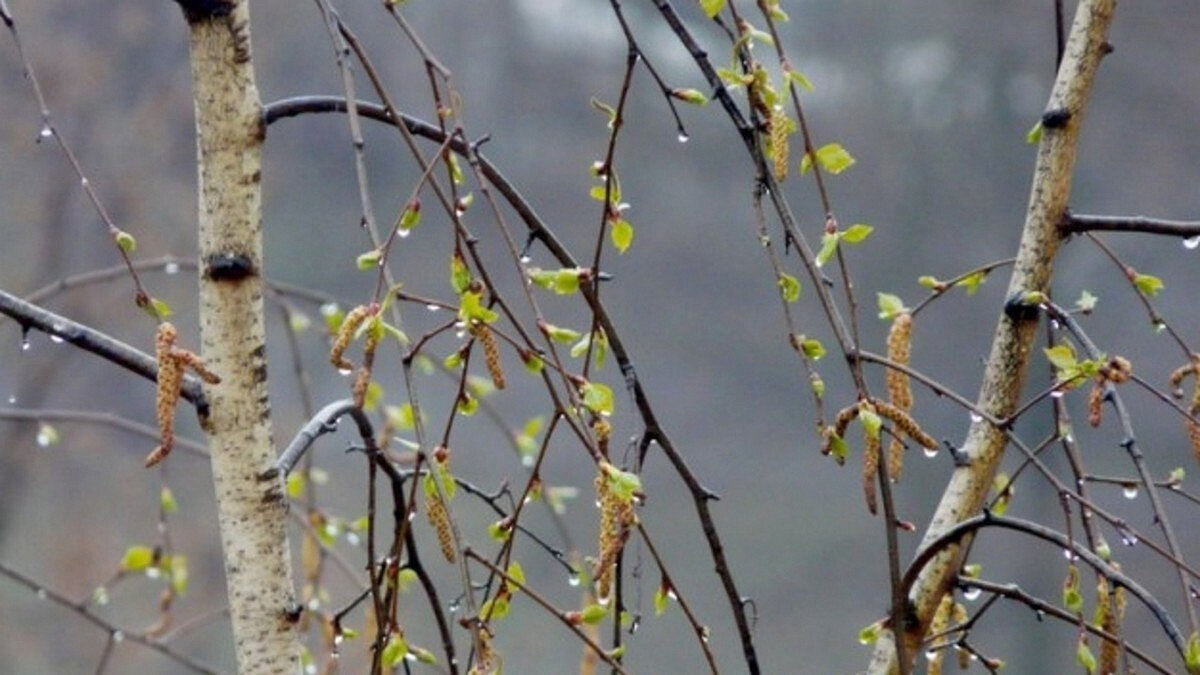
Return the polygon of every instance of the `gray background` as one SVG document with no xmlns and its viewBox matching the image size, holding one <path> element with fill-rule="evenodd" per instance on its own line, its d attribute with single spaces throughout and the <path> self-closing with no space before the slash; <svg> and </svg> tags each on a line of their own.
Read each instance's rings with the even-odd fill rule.
<svg viewBox="0 0 1200 675">
<path fill-rule="evenodd" d="M 765 673 L 845 673 L 864 668 L 869 652 L 855 643 L 855 633 L 887 610 L 883 528 L 862 508 L 857 469 L 819 457 L 805 380 L 787 344 L 774 283 L 755 236 L 747 158 L 719 107 L 682 109 L 692 140 L 680 145 L 663 101 L 644 70 L 637 74 L 617 160 L 637 239 L 624 257 L 605 252 L 605 298 L 663 423 L 707 486 L 723 497 L 713 506 L 740 589 L 757 603 L 756 639 Z M 922 273 L 945 278 L 1015 251 L 1034 157 L 1023 135 L 1041 113 L 1054 71 L 1051 2 L 929 2 L 787 2 L 786 48 L 818 89 L 803 99 L 818 140 L 845 143 L 859 164 L 828 182 L 839 220 L 876 226 L 869 242 L 848 252 L 861 302 L 864 343 L 879 352 L 886 325 L 874 319 L 874 292 L 885 289 L 915 303 Z M 532 0 L 450 4 L 413 0 L 405 13 L 456 77 L 470 136 L 492 135 L 486 150 L 574 251 L 589 251 L 600 214 L 586 169 L 604 150 L 607 130 L 588 98 L 616 99 L 626 49 L 607 2 Z M 139 255 L 194 255 L 194 152 L 185 29 L 176 6 L 166 1 L 92 4 L 10 2 L 55 118 L 117 223 L 139 237 Z M 1188 2 L 1122 3 L 1085 123 L 1072 202 L 1077 211 L 1193 218 L 1198 208 L 1199 15 Z M 0 426 L 0 560 L 74 598 L 109 578 L 126 546 L 153 541 L 159 480 L 140 468 L 151 441 L 95 426 L 59 424 L 63 443 L 38 449 L 35 423 L 3 422 Z M 38 112 L 7 34 L 0 49 L 0 287 L 17 294 L 117 260 L 109 241 L 57 147 L 37 143 Z M 285 120 L 269 131 L 265 157 L 266 271 L 271 278 L 321 289 L 356 304 L 374 284 L 353 269 L 353 257 L 368 247 L 356 225 L 360 210 L 344 118 Z M 16 325 L 0 325 L 0 406 L 98 409 L 152 425 L 152 388 L 144 382 L 35 334 L 24 353 Z M 723 669 L 742 671 L 733 627 L 687 494 L 661 457 L 653 452 L 643 475 L 649 499 L 641 515 L 666 553 L 678 586 L 707 625 Z M 1154 335 L 1121 274 L 1093 246 L 1074 240 L 1061 253 L 1054 293 L 1067 305 L 1086 287 L 1100 297 L 1099 313 L 1086 324 L 1103 349 L 1131 356 L 1137 371 L 1159 384 L 1180 359 L 1164 337 Z M 327 36 L 314 6 L 265 0 L 253 3 L 254 47 L 262 99 L 341 91 Z M 105 637 L 77 617 L 0 578 L 0 672 L 92 672 Z M 1008 274 L 1001 270 L 972 298 L 953 292 L 918 320 L 913 364 L 973 399 Z M 176 605 L 179 620 L 221 606 L 220 560 L 207 464 L 182 454 L 169 462 L 169 478 L 183 508 L 171 521 L 175 546 L 192 560 L 192 592 Z M 1025 608 L 1001 605 L 979 624 L 972 642 L 1019 673 L 1061 672 L 1073 663 L 1073 628 L 1035 621 Z M 1174 240 L 1109 236 L 1125 261 L 1166 281 L 1156 305 L 1185 337 L 1196 335 L 1196 255 Z M 428 90 L 420 64 L 374 2 L 338 7 L 368 45 L 401 108 L 429 118 Z M 520 601 L 497 638 L 509 673 L 575 671 L 579 646 L 530 602 Z M 976 544 L 986 574 L 1058 600 L 1062 553 L 996 534 Z M 127 279 L 55 296 L 50 307 L 149 349 L 150 322 L 130 306 Z M 634 672 L 701 672 L 703 664 L 680 612 L 643 622 L 627 657 Z M 402 243 L 395 269 L 412 291 L 447 299 L 445 222 L 429 210 L 418 234 Z M 418 175 L 394 132 L 369 127 L 367 148 L 377 212 L 389 223 Z M 522 474 L 495 428 L 475 418 L 461 424 L 455 470 L 486 487 Z M 1181 423 L 1143 392 L 1127 393 L 1153 473 L 1191 463 Z M 626 9 L 643 46 L 672 86 L 701 88 L 704 81 L 648 3 L 628 2 Z M 547 463 L 546 481 L 582 488 L 567 518 L 582 552 L 594 549 L 589 466 L 577 447 L 563 441 Z M 303 420 L 281 326 L 273 313 L 269 350 L 276 439 L 282 445 Z M 923 525 L 935 505 L 950 462 L 913 456 L 896 491 L 901 517 Z M 353 519 L 364 509 L 361 460 L 340 455 L 338 440 L 318 448 L 332 479 L 320 492 L 330 511 Z M 1130 474 L 1111 420 L 1097 432 L 1083 429 L 1082 393 L 1069 399 L 1089 466 L 1096 474 Z M 133 628 L 153 621 L 157 584 L 133 579 L 116 588 L 105 616 Z M 148 272 L 150 289 L 171 303 L 187 342 L 195 344 L 194 279 Z M 1178 613 L 1180 596 L 1171 569 L 1134 546 L 1117 557 Z M 531 547 L 518 548 L 528 576 L 563 606 L 578 601 L 563 572 Z M 960 440 L 968 416 L 918 388 L 917 411 L 935 437 Z M 180 640 L 180 650 L 232 669 L 228 625 L 218 621 Z M 312 330 L 301 341 L 319 403 L 344 395 L 346 383 L 323 366 L 326 342 Z M 1060 525 L 1054 495 L 1030 472 L 1021 481 L 1014 513 Z M 810 180 L 785 183 L 807 234 L 818 237 L 822 213 Z M 513 425 L 548 408 L 527 383 L 495 401 Z M 110 672 L 176 672 L 162 658 L 131 645 L 117 650 Z M 468 220 L 509 285 L 515 280 L 482 207 Z M 728 47 L 691 3 L 678 6 L 720 66 Z M 1166 643 L 1146 613 L 1131 606 L 1127 630 L 1164 659 Z M 1097 498 L 1149 531 L 1149 506 L 1100 487 Z M 847 383 L 837 358 L 821 363 L 834 407 L 847 403 Z M 539 296 L 551 321 L 578 326 L 585 320 L 574 303 Z M 436 428 L 443 422 L 447 387 L 438 377 L 421 380 Z M 436 647 L 415 595 L 405 614 L 412 641 Z M 798 313 L 801 330 L 828 339 L 808 287 Z M 468 503 L 460 507 L 471 540 L 482 543 L 488 515 Z M 1168 500 L 1181 539 L 1194 548 L 1191 513 L 1180 500 Z M 637 433 L 628 399 L 618 395 L 618 439 Z M 402 397 L 394 353 L 380 368 L 392 402 Z M 414 336 L 442 317 L 409 309 L 407 329 Z M 1018 427 L 1032 443 L 1047 433 L 1044 413 Z M 649 615 L 657 576 L 646 559 L 642 609 Z M 551 523 L 535 511 L 529 524 L 553 537 Z M 192 418 L 179 415 L 181 434 L 199 437 Z M 334 606 L 351 591 L 334 573 Z M 1031 390 L 1045 384 L 1045 369 L 1034 369 Z M 905 560 L 919 535 L 904 535 Z"/>
</svg>

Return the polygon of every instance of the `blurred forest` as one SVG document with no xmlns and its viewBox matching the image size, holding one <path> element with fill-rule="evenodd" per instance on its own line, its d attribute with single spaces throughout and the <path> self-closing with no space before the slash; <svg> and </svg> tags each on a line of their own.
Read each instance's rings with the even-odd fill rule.
<svg viewBox="0 0 1200 675">
<path fill-rule="evenodd" d="M 735 576 L 757 611 L 755 638 L 766 673 L 848 673 L 864 668 L 870 651 L 856 643 L 856 631 L 887 613 L 887 571 L 882 524 L 861 505 L 857 472 L 821 457 L 807 382 L 788 344 L 772 274 L 764 263 L 751 207 L 752 170 L 727 119 L 715 106 L 682 109 L 690 140 L 682 144 L 654 82 L 638 74 L 617 154 L 638 237 L 626 255 L 607 257 L 604 296 L 660 417 L 706 486 L 722 496 L 713 506 Z M 803 99 L 817 139 L 842 142 L 859 162 L 828 183 L 841 222 L 874 225 L 872 239 L 846 252 L 863 306 L 864 344 L 880 352 L 888 324 L 874 319 L 873 294 L 887 290 L 913 303 L 926 295 L 918 276 L 948 277 L 1014 253 L 1028 197 L 1034 152 L 1024 136 L 1041 115 L 1055 70 L 1053 2 L 783 0 L 792 20 L 782 27 L 794 62 L 817 87 Z M 185 26 L 174 2 L 9 0 L 58 128 L 71 144 L 116 223 L 138 236 L 138 256 L 195 257 L 195 152 Z M 455 78 L 470 133 L 491 135 L 485 151 L 570 246 L 589 251 L 599 209 L 588 196 L 590 165 L 603 154 L 608 132 L 589 98 L 616 99 L 626 52 L 619 27 L 603 0 L 514 0 L 476 3 L 411 0 L 403 11 Z M 1077 212 L 1195 218 L 1200 211 L 1200 41 L 1200 12 L 1181 0 L 1121 3 L 1083 132 L 1072 205 Z M 154 443 L 104 426 L 57 423 L 62 442 L 39 448 L 37 421 L 0 415 L 0 561 L 75 599 L 110 579 L 126 547 L 155 537 L 160 481 L 141 462 Z M 351 150 L 342 116 L 313 116 L 280 121 L 267 134 L 263 171 L 267 278 L 322 290 L 352 306 L 370 290 L 353 261 L 365 248 Z M 21 296 L 68 276 L 118 263 L 111 241 L 57 147 L 39 142 L 39 113 L 7 33 L 0 43 L 0 288 Z M 153 424 L 153 386 L 103 361 L 30 333 L 26 350 L 17 324 L 0 321 L 0 409 L 87 409 Z M 643 511 L 711 638 L 723 670 L 741 672 L 740 651 L 689 497 L 653 452 L 641 478 L 650 497 Z M 253 0 L 254 53 L 262 99 L 342 90 L 321 14 L 310 3 Z M 0 672 L 91 673 L 104 643 L 103 632 L 0 577 Z M 1072 240 L 1061 253 L 1054 293 L 1067 305 L 1086 288 L 1101 300 L 1087 327 L 1105 349 L 1130 355 L 1139 373 L 1160 384 L 1177 364 L 1163 356 L 1126 280 L 1096 248 Z M 916 326 L 912 363 L 973 400 L 1008 273 L 1002 268 L 972 297 L 960 292 L 942 299 Z M 172 520 L 173 545 L 191 559 L 191 589 L 175 606 L 178 620 L 220 609 L 225 596 L 207 460 L 180 453 L 166 470 L 181 507 Z M 1156 305 L 1184 336 L 1200 335 L 1200 254 L 1169 238 L 1133 238 L 1106 236 L 1127 262 L 1165 280 Z M 1033 620 L 1032 611 L 1013 605 L 988 616 L 979 643 L 1016 673 L 1065 672 L 1074 661 L 1072 628 Z M 402 110 L 430 120 L 426 74 L 375 2 L 340 2 L 337 9 L 371 50 Z M 151 323 L 131 304 L 128 278 L 55 294 L 46 306 L 150 351 Z M 580 646 L 548 618 L 528 610 L 503 632 L 506 673 L 559 673 L 577 670 Z M 699 673 L 703 663 L 693 644 L 663 638 L 687 628 L 677 613 L 653 620 L 653 577 L 635 600 L 647 616 L 629 650 L 634 672 Z M 1062 554 L 996 535 L 975 547 L 989 574 L 1056 599 Z M 396 213 L 419 173 L 390 130 L 367 126 L 367 156 L 379 212 Z M 703 88 L 703 79 L 648 2 L 625 2 L 624 7 L 644 48 L 670 85 Z M 305 421 L 278 314 L 270 313 L 270 385 L 278 447 Z M 946 453 L 931 461 L 913 460 L 895 491 L 900 517 L 924 527 L 951 467 Z M 362 511 L 362 462 L 328 446 L 317 457 L 331 478 L 318 489 L 329 509 L 352 518 Z M 146 273 L 190 344 L 196 344 L 194 269 L 183 265 Z M 407 289 L 432 294 L 444 289 L 447 248 L 406 240 L 396 266 Z M 1192 462 L 1181 426 L 1174 422 L 1138 428 L 1155 476 Z M 106 616 L 136 628 L 154 621 L 158 585 L 135 578 L 115 587 Z M 548 480 L 582 489 L 565 516 L 574 532 L 594 532 L 589 470 L 570 456 L 549 462 Z M 465 477 L 492 488 L 513 464 L 512 453 L 485 431 L 457 468 Z M 234 666 L 227 622 L 217 621 L 183 637 L 178 647 L 230 671 Z M 918 388 L 916 406 L 934 436 L 959 442 L 968 416 Z M 824 218 L 812 182 L 792 176 L 785 185 L 807 232 L 818 238 Z M 1111 437 L 1079 430 L 1097 474 L 1129 471 Z M 115 653 L 111 672 L 176 672 L 154 652 L 130 647 Z M 1009 512 L 1043 519 L 1057 497 L 1030 477 Z M 714 56 L 728 44 L 693 4 L 679 1 L 680 11 Z M 559 600 L 577 597 L 561 567 L 532 553 L 522 560 L 529 578 L 562 578 Z M 315 368 L 312 385 L 317 404 L 345 396 L 346 383 L 327 368 Z M 1147 529 L 1151 513 L 1113 489 L 1094 493 Z M 495 405 L 513 420 L 537 414 L 538 406 L 506 395 Z M 299 345 L 309 363 L 324 364 L 327 342 L 311 330 Z M 831 358 L 821 365 L 831 392 L 850 391 L 842 364 Z M 803 330 L 827 339 L 815 304 L 798 309 Z M 1161 651 L 1162 635 L 1130 618 L 1127 631 Z M 1177 518 L 1188 554 L 1200 554 L 1193 519 Z M 1120 553 L 1126 571 L 1149 561 L 1137 548 Z M 1052 374 L 1036 359 L 1030 388 L 1044 388 Z M 200 439 L 193 415 L 180 413 L 181 435 Z M 1135 414 L 1153 409 L 1148 396 L 1129 396 Z M 414 641 L 434 642 L 432 628 L 413 626 Z M 1163 567 L 1163 594 L 1175 598 L 1169 568 Z M 487 513 L 466 521 L 480 539 Z M 907 562 L 920 534 L 900 542 Z M 615 439 L 637 433 L 627 419 Z M 1082 396 L 1070 402 L 1082 420 Z"/>
</svg>

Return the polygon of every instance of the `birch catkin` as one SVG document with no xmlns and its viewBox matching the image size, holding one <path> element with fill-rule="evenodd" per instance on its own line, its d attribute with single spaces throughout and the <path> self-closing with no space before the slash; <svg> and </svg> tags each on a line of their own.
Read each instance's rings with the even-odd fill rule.
<svg viewBox="0 0 1200 675">
<path fill-rule="evenodd" d="M 906 311 L 896 315 L 888 334 L 887 343 L 887 358 L 897 364 L 907 366 L 910 360 L 912 335 L 912 315 Z M 910 379 L 907 374 L 894 368 L 886 368 L 885 381 L 890 403 L 905 413 L 910 413 L 913 403 Z M 903 441 L 904 433 L 896 428 L 889 443 L 887 466 L 890 480 L 898 480 L 902 472 L 904 445 Z"/>
</svg>

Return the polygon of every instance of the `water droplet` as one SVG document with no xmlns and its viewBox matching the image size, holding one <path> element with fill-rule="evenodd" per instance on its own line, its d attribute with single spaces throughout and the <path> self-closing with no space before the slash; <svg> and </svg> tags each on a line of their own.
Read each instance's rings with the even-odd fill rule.
<svg viewBox="0 0 1200 675">
<path fill-rule="evenodd" d="M 86 187 L 90 186 L 90 180 L 86 177 L 82 177 L 80 180 L 81 186 Z"/>
<path fill-rule="evenodd" d="M 438 312 L 441 308 L 439 305 L 430 303 L 426 305 L 427 310 L 431 312 Z"/>
<path fill-rule="evenodd" d="M 304 671 L 306 675 L 316 675 L 317 671 L 317 667 L 315 663 L 309 663 L 304 667 Z"/>
<path fill-rule="evenodd" d="M 1055 390 L 1050 393 L 1051 398 L 1060 399 L 1064 396 L 1064 392 L 1060 390 Z"/>
<path fill-rule="evenodd" d="M 64 342 L 64 338 L 59 335 L 55 334 L 50 336 L 50 341 L 56 344 L 60 344 Z"/>
<path fill-rule="evenodd" d="M 348 376 L 352 373 L 352 369 L 346 368 L 338 368 L 338 373 L 342 376 Z"/>
<path fill-rule="evenodd" d="M 339 633 L 334 636 L 333 642 L 335 647 L 339 646 L 343 643 L 344 639 L 344 634 Z"/>
<path fill-rule="evenodd" d="M 308 601 L 307 606 L 308 611 L 317 612 L 320 608 L 320 598 L 314 597 Z"/>
<path fill-rule="evenodd" d="M 521 461 L 523 466 L 527 468 L 531 467 L 535 464 L 535 459 L 533 455 L 524 455 Z"/>
<path fill-rule="evenodd" d="M 456 600 L 452 601 L 448 606 L 448 611 L 452 613 L 457 613 L 460 608 L 460 600 Z"/>
<path fill-rule="evenodd" d="M 37 142 L 41 143 L 41 140 L 49 138 L 53 136 L 53 130 L 49 124 L 44 124 L 41 128 L 38 135 Z"/>
<path fill-rule="evenodd" d="M 1051 329 L 1055 330 L 1059 330 L 1060 326 L 1059 320 L 1055 319 L 1051 319 L 1050 324 Z"/>
<path fill-rule="evenodd" d="M 31 345 L 27 335 L 23 335 L 21 343 L 21 351 L 29 351 Z"/>
<path fill-rule="evenodd" d="M 14 394 L 10 394 L 8 397 L 7 402 L 11 405 L 16 403 L 17 401 L 17 396 Z"/>
<path fill-rule="evenodd" d="M 151 566 L 146 568 L 145 573 L 148 578 L 152 579 L 156 579 L 160 578 L 162 573 L 160 568 L 155 566 Z"/>
<path fill-rule="evenodd" d="M 681 132 L 677 137 L 678 142 L 682 144 L 686 143 L 690 140 L 690 136 L 687 133 Z"/>
<path fill-rule="evenodd" d="M 1040 609 L 1035 611 L 1035 619 L 1040 622 L 1044 620 L 1045 616 L 1045 611 Z"/>
<path fill-rule="evenodd" d="M 175 262 L 168 262 L 164 267 L 164 273 L 168 275 L 174 275 L 178 273 L 180 269 L 179 263 Z"/>
<path fill-rule="evenodd" d="M 667 596 L 670 600 L 675 601 L 679 599 L 676 593 L 673 588 L 668 590 Z"/>
<path fill-rule="evenodd" d="M 971 411 L 969 416 L 972 423 L 978 423 L 983 421 L 983 417 L 977 412 Z"/>
<path fill-rule="evenodd" d="M 635 615 L 629 627 L 628 631 L 631 636 L 636 633 L 640 627 L 641 619 L 640 615 Z"/>
<path fill-rule="evenodd" d="M 361 542 L 360 538 L 358 534 L 354 532 L 347 532 L 346 537 L 347 542 L 352 545 L 356 546 Z"/>
<path fill-rule="evenodd" d="M 923 453 L 926 458 L 935 458 L 938 454 L 938 448 L 923 448 Z"/>
<path fill-rule="evenodd" d="M 399 238 L 403 239 L 408 237 L 411 233 L 411 228 L 403 228 L 396 231 Z"/>
<path fill-rule="evenodd" d="M 928 650 L 924 652 L 924 656 L 927 660 L 931 662 L 936 659 L 938 654 L 938 650 Z"/>
<path fill-rule="evenodd" d="M 1190 250 L 1194 250 L 1200 247 L 1200 235 L 1199 235 L 1184 239 L 1183 244 L 1184 248 Z"/>
<path fill-rule="evenodd" d="M 1125 484 L 1123 486 L 1122 493 L 1125 498 L 1131 500 L 1136 499 L 1139 492 L 1137 484 Z"/>
<path fill-rule="evenodd" d="M 577 573 L 571 573 L 568 578 L 568 584 L 573 587 L 578 587 L 581 582 L 581 576 Z"/>
<path fill-rule="evenodd" d="M 964 599 L 968 601 L 973 601 L 979 598 L 981 594 L 981 589 L 974 587 L 969 587 L 964 590 L 962 594 Z"/>
<path fill-rule="evenodd" d="M 1064 558 L 1069 561 L 1074 561 L 1078 559 L 1078 555 L 1074 551 L 1070 549 L 1064 549 L 1063 552 Z"/>
<path fill-rule="evenodd" d="M 38 446 L 43 448 L 48 447 L 51 443 L 51 436 L 49 432 L 45 430 L 40 430 L 36 436 L 36 442 Z"/>
<path fill-rule="evenodd" d="M 125 637 L 125 633 L 123 631 L 117 630 L 111 634 L 112 640 L 115 643 L 119 643 L 124 641 Z"/>
<path fill-rule="evenodd" d="M 1135 534 L 1126 530 L 1122 530 L 1120 533 L 1121 542 L 1126 546 L 1134 546 L 1138 544 L 1139 540 Z"/>
<path fill-rule="evenodd" d="M 526 264 L 530 263 L 532 259 L 531 256 L 527 255 L 523 255 L 519 257 L 522 264 Z"/>
<path fill-rule="evenodd" d="M 41 600 L 46 599 L 48 595 L 46 590 L 42 588 L 38 588 L 35 592 L 36 597 Z"/>
</svg>

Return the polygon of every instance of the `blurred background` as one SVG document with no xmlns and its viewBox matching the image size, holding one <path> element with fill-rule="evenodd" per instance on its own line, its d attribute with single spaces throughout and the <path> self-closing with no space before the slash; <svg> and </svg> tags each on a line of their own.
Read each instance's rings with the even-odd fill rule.
<svg viewBox="0 0 1200 675">
<path fill-rule="evenodd" d="M 755 232 L 750 164 L 723 110 L 681 106 L 691 141 L 681 144 L 665 103 L 645 71 L 637 71 L 616 160 L 636 239 L 626 255 L 605 250 L 603 295 L 661 421 L 705 485 L 722 497 L 712 506 L 740 591 L 754 601 L 759 659 L 769 673 L 854 673 L 870 656 L 855 635 L 887 610 L 885 528 L 863 508 L 856 461 L 841 469 L 819 454 L 807 381 L 787 341 L 774 281 Z M 946 278 L 1015 253 L 1035 154 L 1024 136 L 1042 112 L 1054 73 L 1053 3 L 785 1 L 784 48 L 817 88 L 802 98 L 818 143 L 840 141 L 859 161 L 828 183 L 839 222 L 874 225 L 872 238 L 845 253 L 855 280 L 864 345 L 881 352 L 887 324 L 875 319 L 874 293 L 893 292 L 912 305 L 925 295 L 918 276 Z M 17 410 L 89 410 L 154 425 L 152 385 L 45 337 L 4 321 L 0 325 L 0 562 L 77 601 L 109 581 L 128 546 L 155 543 L 161 478 L 141 465 L 155 441 L 103 425 L 53 420 L 60 442 L 42 448 L 37 413 L 20 420 Z M 589 196 L 591 163 L 603 157 L 608 132 L 590 97 L 616 103 L 625 55 L 624 41 L 607 1 L 529 0 L 452 4 L 413 0 L 402 11 L 455 77 L 470 138 L 491 137 L 484 150 L 579 257 L 589 259 L 602 210 Z M 195 256 L 194 146 L 185 25 L 174 2 L 9 1 L 55 120 L 117 224 L 138 237 L 138 256 Z M 1071 203 L 1076 212 L 1195 218 L 1199 209 L 1200 13 L 1182 0 L 1121 4 L 1085 122 Z M 369 298 L 375 279 L 354 269 L 354 256 L 367 250 L 345 118 L 326 116 L 280 120 L 267 134 L 264 173 L 266 273 L 271 280 L 317 289 L 351 306 Z M 117 253 L 59 149 L 39 139 L 40 115 L 9 34 L 0 43 L 0 288 L 22 296 L 61 279 L 118 263 Z M 723 671 L 744 671 L 735 630 L 687 491 L 654 449 L 642 473 L 648 500 L 641 513 L 683 594 L 706 626 Z M 1137 372 L 1160 386 L 1183 357 L 1150 323 L 1122 274 L 1093 244 L 1079 238 L 1062 249 L 1053 293 L 1068 306 L 1087 288 L 1100 302 L 1085 326 L 1105 352 L 1129 356 Z M 254 0 L 252 8 L 258 83 L 264 102 L 309 93 L 341 94 L 340 78 L 320 12 L 306 3 Z M 0 576 L 0 672 L 83 673 L 95 670 L 107 636 L 82 619 Z M 957 289 L 919 315 L 912 364 L 973 400 L 1009 273 L 1002 268 L 972 297 Z M 191 563 L 191 589 L 174 607 L 177 623 L 223 606 L 220 554 L 207 460 L 180 452 L 167 463 L 166 478 L 181 507 L 169 520 L 172 543 Z M 1073 667 L 1075 630 L 1003 602 L 977 624 L 971 643 L 1018 673 L 1064 672 Z M 626 656 L 632 672 L 701 673 L 705 666 L 680 611 L 652 617 L 658 575 L 646 553 L 629 550 L 643 577 L 626 585 L 631 609 L 645 615 Z M 1175 239 L 1113 235 L 1103 237 L 1127 263 L 1166 282 L 1154 304 L 1177 331 L 1194 341 L 1199 254 Z M 376 2 L 341 2 L 337 9 L 366 45 L 400 108 L 430 120 L 428 81 L 420 61 Z M 496 639 L 509 673 L 575 672 L 581 647 L 562 627 L 520 597 Z M 45 306 L 152 351 L 152 322 L 133 305 L 127 276 L 51 295 Z M 542 475 L 548 484 L 580 488 L 563 519 L 573 536 L 565 542 L 543 510 L 533 511 L 527 524 L 563 550 L 594 551 L 593 466 L 577 445 L 556 441 Z M 987 535 L 974 547 L 987 579 L 1014 582 L 1057 603 L 1064 571 L 1063 553 L 1004 534 Z M 503 430 L 482 414 L 456 425 L 455 472 L 487 489 L 525 480 Z M 445 277 L 451 241 L 445 220 L 432 210 L 392 260 L 398 277 L 412 293 L 453 302 Z M 399 213 L 419 173 L 395 131 L 370 124 L 365 136 L 374 206 L 383 225 Z M 1182 422 L 1143 390 L 1125 393 L 1153 475 L 1193 464 Z M 705 89 L 703 79 L 649 2 L 625 2 L 625 9 L 644 50 L 671 86 Z M 952 466 L 945 453 L 929 461 L 914 452 L 895 491 L 900 517 L 919 526 L 901 541 L 907 562 Z M 281 448 L 306 419 L 283 321 L 269 308 L 271 393 L 277 443 Z M 329 481 L 317 488 L 325 511 L 351 521 L 365 511 L 362 459 L 343 454 L 348 435 L 315 448 Z M 1067 398 L 1083 453 L 1095 474 L 1132 476 L 1115 423 L 1085 429 L 1082 391 Z M 150 292 L 170 302 L 186 346 L 197 346 L 194 269 L 186 265 L 145 271 Z M 345 396 L 348 382 L 329 369 L 317 303 L 295 302 L 314 322 L 298 341 L 317 405 Z M 154 622 L 161 581 L 137 577 L 112 586 L 104 617 L 135 632 Z M 1109 531 L 1117 559 L 1185 622 L 1176 573 L 1142 546 L 1122 547 Z M 228 622 L 217 618 L 177 638 L 175 648 L 225 670 L 234 669 Z M 525 540 L 517 553 L 531 582 L 564 607 L 580 601 L 563 568 Z M 916 414 L 935 437 L 961 442 L 969 416 L 917 386 Z M 551 409 L 543 390 L 522 382 L 488 401 L 512 429 Z M 1062 526 L 1056 497 L 1044 480 L 1027 471 L 1010 513 Z M 520 281 L 481 202 L 466 217 L 511 295 Z M 1143 532 L 1156 532 L 1145 494 L 1126 500 L 1119 487 L 1100 485 L 1092 494 Z M 792 175 L 784 185 L 806 232 L 817 241 L 824 218 L 812 182 Z M 126 643 L 111 656 L 110 672 L 184 672 L 158 654 Z M 1150 615 L 1131 602 L 1125 630 L 1165 663 L 1178 664 Z M 677 7 L 718 66 L 727 62 L 728 43 L 692 2 Z M 426 410 L 439 430 L 452 400 L 450 382 L 437 374 L 417 376 Z M 599 375 L 617 391 L 616 439 L 630 439 L 640 430 L 614 365 Z M 1169 514 L 1193 559 L 1197 554 L 1194 506 L 1165 494 Z M 435 635 L 416 593 L 403 613 L 411 641 L 435 650 Z M 490 511 L 461 497 L 456 503 L 469 540 L 484 547 Z M 832 408 L 847 404 L 851 390 L 838 357 L 820 362 Z M 586 326 L 576 300 L 538 296 L 551 322 Z M 799 329 L 833 344 L 808 288 L 798 308 Z M 391 405 L 405 401 L 395 352 L 380 359 L 380 380 Z M 406 306 L 405 330 L 415 338 L 447 317 Z M 332 571 L 326 608 L 341 608 L 356 588 Z M 1031 444 L 1049 432 L 1049 414 L 1039 411 L 1017 427 Z M 1035 356 L 1030 394 L 1049 383 L 1045 362 Z M 457 588 L 453 570 L 437 568 L 446 604 Z M 348 643 L 345 672 L 360 672 L 361 643 Z M 179 413 L 180 435 L 201 439 L 192 414 Z M 429 346 L 436 361 L 458 346 L 448 335 Z M 364 555 L 343 537 L 338 547 L 358 566 Z M 556 266 L 545 251 L 533 248 L 533 265 Z M 519 362 L 508 354 L 509 379 L 522 379 Z M 1057 471 L 1067 467 L 1057 450 L 1045 459 Z M 417 532 L 431 552 L 433 539 L 421 520 Z"/>
</svg>

